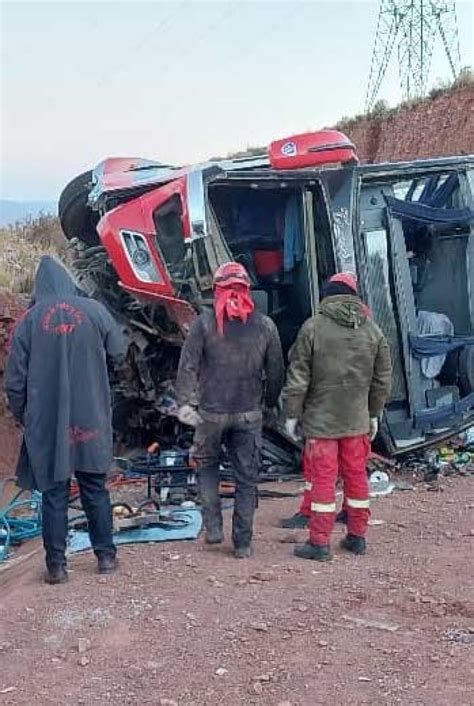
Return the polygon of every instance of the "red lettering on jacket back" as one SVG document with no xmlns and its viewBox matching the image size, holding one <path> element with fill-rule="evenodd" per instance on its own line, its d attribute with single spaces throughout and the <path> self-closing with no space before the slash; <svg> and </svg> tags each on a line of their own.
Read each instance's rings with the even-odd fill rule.
<svg viewBox="0 0 474 706">
<path fill-rule="evenodd" d="M 47 333 L 55 335 L 67 335 L 73 332 L 75 328 L 83 323 L 84 319 L 83 312 L 69 304 L 65 302 L 61 302 L 50 307 L 43 316 L 41 323 L 43 330 Z M 60 312 L 67 321 L 58 321 L 56 317 Z"/>
</svg>

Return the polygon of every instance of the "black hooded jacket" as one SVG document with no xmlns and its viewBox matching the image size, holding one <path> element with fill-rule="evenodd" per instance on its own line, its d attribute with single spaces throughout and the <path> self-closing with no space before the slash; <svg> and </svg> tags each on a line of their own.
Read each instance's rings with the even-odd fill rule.
<svg viewBox="0 0 474 706">
<path fill-rule="evenodd" d="M 65 268 L 52 257 L 42 257 L 35 280 L 34 303 L 15 329 L 5 374 L 5 387 L 10 407 L 15 417 L 24 427 L 24 439 L 17 468 L 18 484 L 24 488 L 46 491 L 56 483 L 68 480 L 75 471 L 103 473 L 109 471 L 112 460 L 111 402 L 106 357 L 118 358 L 124 354 L 124 342 L 121 330 L 110 314 L 99 302 L 78 295 L 77 287 Z"/>
<path fill-rule="evenodd" d="M 262 410 L 264 389 L 266 403 L 270 408 L 276 405 L 284 380 L 284 363 L 279 335 L 276 327 L 271 319 L 255 311 L 249 317 L 246 323 L 237 320 L 225 321 L 224 336 L 218 335 L 214 312 L 209 310 L 201 314 L 193 324 L 182 349 L 176 385 L 179 406 L 187 405 L 198 406 L 201 411 L 216 414 L 238 414 Z"/>
</svg>

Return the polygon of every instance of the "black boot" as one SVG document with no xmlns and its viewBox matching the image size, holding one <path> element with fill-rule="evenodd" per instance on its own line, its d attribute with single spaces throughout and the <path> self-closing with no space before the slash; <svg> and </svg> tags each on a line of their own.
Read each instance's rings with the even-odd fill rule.
<svg viewBox="0 0 474 706">
<path fill-rule="evenodd" d="M 44 579 L 47 584 L 52 585 L 63 584 L 68 582 L 68 574 L 64 565 L 60 565 L 58 566 L 54 566 L 49 568 L 46 574 Z"/>
<path fill-rule="evenodd" d="M 117 568 L 118 564 L 117 560 L 115 556 L 107 555 L 102 556 L 98 557 L 98 574 L 107 574 L 115 572 Z"/>
<path fill-rule="evenodd" d="M 330 549 L 330 545 L 315 545 L 308 541 L 304 544 L 297 544 L 294 550 L 294 555 L 299 558 L 318 561 L 329 561 L 331 558 Z"/>
<path fill-rule="evenodd" d="M 346 510 L 342 509 L 336 516 L 335 521 L 337 523 L 339 523 L 347 525 L 347 519 L 348 519 Z"/>
<path fill-rule="evenodd" d="M 308 517 L 300 512 L 296 512 L 292 517 L 283 519 L 280 522 L 280 527 L 287 529 L 306 529 L 309 524 L 309 517 Z"/>
<path fill-rule="evenodd" d="M 366 550 L 366 541 L 364 537 L 360 537 L 352 534 L 348 534 L 340 543 L 341 548 L 352 553 L 356 555 L 361 555 L 365 554 Z"/>
<path fill-rule="evenodd" d="M 212 528 L 206 530 L 205 536 L 205 540 L 204 540 L 207 545 L 214 545 L 221 544 L 224 539 L 223 530 L 220 528 Z"/>
<path fill-rule="evenodd" d="M 234 549 L 233 553 L 235 558 L 240 559 L 244 559 L 249 558 L 252 556 L 253 552 L 251 545 L 244 547 L 234 547 Z"/>
</svg>

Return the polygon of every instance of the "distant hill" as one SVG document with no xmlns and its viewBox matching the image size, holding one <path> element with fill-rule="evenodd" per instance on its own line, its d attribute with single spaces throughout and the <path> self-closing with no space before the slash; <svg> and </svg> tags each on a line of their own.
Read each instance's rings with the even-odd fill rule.
<svg viewBox="0 0 474 706">
<path fill-rule="evenodd" d="M 18 221 L 22 221 L 27 218 L 38 216 L 40 213 L 57 215 L 57 203 L 54 201 L 27 201 L 0 199 L 0 226 L 12 224 Z"/>
</svg>

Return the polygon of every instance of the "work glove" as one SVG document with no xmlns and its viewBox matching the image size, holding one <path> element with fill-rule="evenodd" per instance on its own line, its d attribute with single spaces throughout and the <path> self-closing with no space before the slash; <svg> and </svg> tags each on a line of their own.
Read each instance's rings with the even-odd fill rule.
<svg viewBox="0 0 474 706">
<path fill-rule="evenodd" d="M 289 437 L 296 441 L 299 440 L 299 436 L 297 432 L 298 419 L 294 418 L 290 418 L 285 420 L 285 431 Z"/>
<path fill-rule="evenodd" d="M 370 418 L 369 433 L 369 437 L 371 442 L 374 440 L 377 435 L 379 427 L 379 423 L 378 418 L 374 417 L 376 418 Z"/>
<path fill-rule="evenodd" d="M 202 419 L 198 413 L 195 408 L 190 405 L 182 405 L 178 410 L 177 415 L 180 422 L 186 425 L 193 427 L 197 427 L 202 423 Z"/>
</svg>

